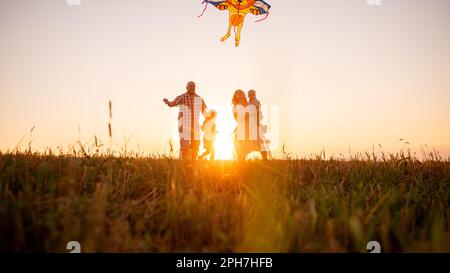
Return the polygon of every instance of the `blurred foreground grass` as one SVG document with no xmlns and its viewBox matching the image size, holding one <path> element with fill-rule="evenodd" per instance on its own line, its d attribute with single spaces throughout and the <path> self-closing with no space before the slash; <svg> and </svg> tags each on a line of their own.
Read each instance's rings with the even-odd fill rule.
<svg viewBox="0 0 450 273">
<path fill-rule="evenodd" d="M 27 153 L 0 154 L 0 252 L 68 252 L 65 248 L 68 241 L 80 241 L 83 252 L 365 252 L 367 241 L 378 240 L 385 252 L 450 252 L 450 163 L 438 160 L 428 160 L 420 162 L 415 159 L 396 156 L 381 160 L 323 160 L 319 158 L 308 160 L 286 160 L 237 162 L 233 161 L 199 162 L 192 164 L 168 158 L 86 157 L 43 155 Z"/>
</svg>

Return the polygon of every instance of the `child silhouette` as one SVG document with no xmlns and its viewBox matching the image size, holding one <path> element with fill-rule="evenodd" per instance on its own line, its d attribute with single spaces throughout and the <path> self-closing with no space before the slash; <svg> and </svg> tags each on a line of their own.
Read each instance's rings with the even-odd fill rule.
<svg viewBox="0 0 450 273">
<path fill-rule="evenodd" d="M 203 136 L 203 144 L 205 151 L 199 158 L 202 159 L 209 155 L 210 155 L 210 160 L 214 160 L 215 158 L 215 153 L 214 144 L 217 133 L 216 130 L 216 124 L 215 120 L 217 115 L 216 111 L 212 110 L 210 110 L 207 114 L 205 118 L 205 120 L 202 126 Z"/>
</svg>

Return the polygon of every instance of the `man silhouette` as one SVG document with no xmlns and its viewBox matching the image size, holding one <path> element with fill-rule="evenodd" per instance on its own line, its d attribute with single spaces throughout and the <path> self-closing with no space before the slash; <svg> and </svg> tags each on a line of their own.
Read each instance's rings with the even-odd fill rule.
<svg viewBox="0 0 450 273">
<path fill-rule="evenodd" d="M 178 124 L 180 140 L 180 158 L 187 160 L 196 160 L 198 155 L 201 136 L 201 127 L 199 123 L 200 113 L 201 113 L 205 116 L 207 112 L 207 106 L 201 97 L 196 94 L 196 85 L 193 81 L 187 82 L 186 88 L 187 92 L 177 97 L 172 101 L 170 101 L 166 98 L 162 101 L 170 107 L 179 107 Z"/>
<path fill-rule="evenodd" d="M 247 92 L 248 96 L 249 104 L 254 105 L 256 109 L 257 116 L 256 121 L 257 119 L 257 132 L 258 148 L 264 160 L 267 160 L 270 153 L 268 150 L 268 144 L 266 139 L 264 135 L 264 131 L 261 122 L 263 118 L 261 108 L 261 104 L 259 100 L 257 99 L 255 90 L 251 90 Z"/>
</svg>

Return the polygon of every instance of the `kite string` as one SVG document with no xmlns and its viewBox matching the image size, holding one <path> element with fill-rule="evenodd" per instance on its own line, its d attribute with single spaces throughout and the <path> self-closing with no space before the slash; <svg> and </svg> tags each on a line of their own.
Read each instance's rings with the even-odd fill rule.
<svg viewBox="0 0 450 273">
<path fill-rule="evenodd" d="M 198 18 L 202 17 L 207 8 L 208 4 L 208 2 L 207 1 L 203 1 L 202 4 L 205 4 L 204 10 L 202 12 L 198 17 Z"/>
<path fill-rule="evenodd" d="M 255 23 L 257 23 L 263 21 L 267 19 L 269 15 L 269 11 L 265 14 L 267 15 L 263 18 L 255 21 Z"/>
</svg>

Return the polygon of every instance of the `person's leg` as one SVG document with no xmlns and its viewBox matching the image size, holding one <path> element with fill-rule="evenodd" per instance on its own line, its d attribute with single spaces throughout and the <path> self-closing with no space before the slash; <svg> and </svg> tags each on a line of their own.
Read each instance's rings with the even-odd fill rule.
<svg viewBox="0 0 450 273">
<path fill-rule="evenodd" d="M 210 152 L 209 150 L 205 150 L 199 157 L 200 160 L 205 159 L 203 158 L 207 156 L 211 153 Z"/>
<path fill-rule="evenodd" d="M 260 139 L 259 141 L 260 145 L 260 151 L 262 156 L 264 160 L 268 160 L 270 157 L 270 145 L 264 134 L 263 128 L 261 125 L 260 130 L 260 135 L 259 133 Z"/>
<path fill-rule="evenodd" d="M 239 144 L 239 141 L 236 139 L 235 138 L 234 145 L 234 155 L 237 160 L 242 160 L 240 159 L 241 157 L 241 148 Z"/>
<path fill-rule="evenodd" d="M 262 156 L 263 160 L 268 160 L 268 153 L 265 151 L 260 151 L 260 152 Z"/>
<path fill-rule="evenodd" d="M 182 160 L 188 160 L 190 157 L 190 148 L 189 141 L 181 139 L 180 140 L 180 151 L 179 158 Z"/>
<path fill-rule="evenodd" d="M 215 150 L 216 149 L 212 148 L 210 158 L 210 160 L 215 160 Z"/>
<path fill-rule="evenodd" d="M 243 149 L 239 149 L 237 153 L 238 159 L 239 161 L 243 161 L 245 160 L 247 155 L 245 151 Z"/>
<path fill-rule="evenodd" d="M 200 141 L 198 140 L 194 140 L 192 141 L 191 142 L 191 150 L 192 154 L 191 157 L 193 160 L 197 160 L 198 155 L 199 151 Z"/>
</svg>

